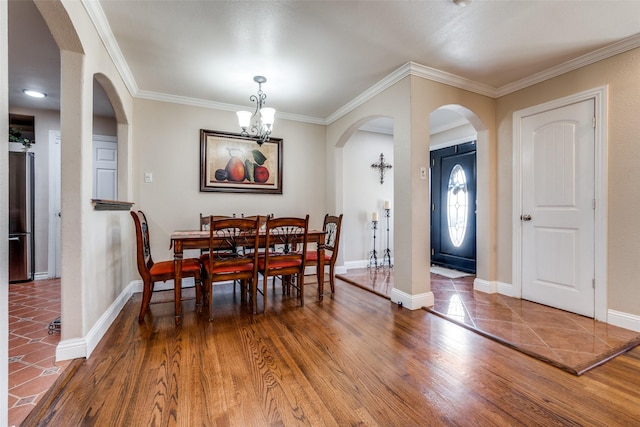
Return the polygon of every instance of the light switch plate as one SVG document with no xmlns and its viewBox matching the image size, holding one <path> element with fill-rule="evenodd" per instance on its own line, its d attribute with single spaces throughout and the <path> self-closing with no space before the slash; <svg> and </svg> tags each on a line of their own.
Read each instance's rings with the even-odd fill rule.
<svg viewBox="0 0 640 427">
<path fill-rule="evenodd" d="M 427 168 L 425 167 L 421 167 L 420 170 L 420 179 L 422 180 L 426 180 L 427 178 Z"/>
<path fill-rule="evenodd" d="M 153 179 L 152 177 L 152 173 L 150 172 L 145 172 L 144 177 L 144 182 L 147 183 L 151 183 Z"/>
</svg>

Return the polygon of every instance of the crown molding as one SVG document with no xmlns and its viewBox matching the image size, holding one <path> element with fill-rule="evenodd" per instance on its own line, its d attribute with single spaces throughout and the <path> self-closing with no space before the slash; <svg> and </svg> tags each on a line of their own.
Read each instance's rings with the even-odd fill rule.
<svg viewBox="0 0 640 427">
<path fill-rule="evenodd" d="M 81 1 L 108 53 L 112 59 L 131 96 L 135 97 L 138 91 L 138 86 L 112 32 L 99 1 L 81 0 Z"/>
<path fill-rule="evenodd" d="M 332 123 L 380 93 L 410 74 L 410 63 L 407 63 L 394 71 L 390 74 L 353 99 L 335 112 L 326 118 L 326 123 L 327 125 Z"/>
<path fill-rule="evenodd" d="M 408 62 L 400 67 L 380 81 L 326 118 L 327 125 L 332 123 L 380 93 L 407 76 L 412 75 L 474 92 L 491 97 L 495 97 L 496 89 L 492 87 L 442 71 L 413 62 Z"/>
<path fill-rule="evenodd" d="M 640 47 L 640 34 L 636 35 L 586 54 L 579 57 L 512 83 L 503 86 L 498 89 L 495 96 L 497 98 L 514 92 L 544 81 L 608 58 L 627 51 Z"/>
<path fill-rule="evenodd" d="M 244 106 L 236 105 L 201 99 L 168 94 L 142 90 L 138 90 L 135 97 L 141 99 L 145 99 L 170 103 L 180 104 L 211 109 L 234 112 L 248 109 Z M 326 120 L 319 118 L 276 111 L 276 117 L 281 119 L 322 125 L 326 125 Z"/>
<path fill-rule="evenodd" d="M 411 75 L 423 78 L 479 94 L 495 98 L 496 96 L 496 88 L 446 72 L 422 65 L 414 62 L 409 62 Z"/>
</svg>

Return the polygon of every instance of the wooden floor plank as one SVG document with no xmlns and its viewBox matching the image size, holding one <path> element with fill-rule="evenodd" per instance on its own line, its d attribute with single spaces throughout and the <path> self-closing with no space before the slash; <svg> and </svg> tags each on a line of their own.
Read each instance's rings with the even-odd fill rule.
<svg viewBox="0 0 640 427">
<path fill-rule="evenodd" d="M 336 293 L 318 301 L 314 285 L 307 285 L 304 308 L 299 305 L 294 295 L 282 296 L 280 286 L 269 289 L 266 314 L 253 315 L 249 304 L 242 304 L 231 286 L 215 286 L 214 321 L 208 323 L 206 314 L 197 315 L 193 301 L 183 302 L 183 326 L 175 327 L 172 303 L 154 304 L 144 323 L 137 323 L 140 295 L 136 295 L 126 305 L 90 358 L 81 364 L 43 414 L 29 425 L 98 425 L 121 426 L 174 425 L 178 426 L 351 425 L 409 426 L 418 425 L 587 425 L 640 425 L 640 392 L 635 382 L 640 375 L 640 350 L 635 349 L 578 377 L 482 337 L 427 312 L 402 309 L 383 298 L 337 280 Z"/>
</svg>

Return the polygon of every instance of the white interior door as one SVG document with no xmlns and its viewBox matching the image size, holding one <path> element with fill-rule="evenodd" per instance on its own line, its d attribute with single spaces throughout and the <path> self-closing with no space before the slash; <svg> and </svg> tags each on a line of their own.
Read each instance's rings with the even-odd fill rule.
<svg viewBox="0 0 640 427">
<path fill-rule="evenodd" d="M 117 200 L 117 140 L 112 137 L 102 137 L 94 136 L 93 146 L 94 162 L 93 196 L 95 199 L 112 200 Z"/>
<path fill-rule="evenodd" d="M 595 132 L 593 124 L 595 109 L 594 100 L 588 100 L 526 117 L 522 121 L 522 253 L 522 298 L 594 318 L 594 184 Z"/>
</svg>

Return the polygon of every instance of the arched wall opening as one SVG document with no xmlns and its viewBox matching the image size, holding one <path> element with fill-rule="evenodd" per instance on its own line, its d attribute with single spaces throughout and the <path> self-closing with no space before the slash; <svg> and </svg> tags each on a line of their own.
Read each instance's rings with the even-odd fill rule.
<svg viewBox="0 0 640 427">
<path fill-rule="evenodd" d="M 489 134 L 489 128 L 474 111 L 460 104 L 444 104 L 432 110 L 445 109 L 456 112 L 472 128 L 476 135 L 478 147 L 477 152 L 477 165 L 478 169 L 477 182 L 478 211 L 477 216 L 477 268 L 475 284 L 478 289 L 490 292 L 495 292 L 494 276 L 495 272 L 495 254 L 492 255 L 494 237 L 491 233 L 495 230 L 495 219 L 491 216 L 492 206 L 495 202 L 495 193 L 491 186 L 492 167 Z M 370 115 L 358 119 L 344 129 L 333 146 L 335 165 L 335 176 L 334 189 L 336 210 L 340 212 L 345 210 L 346 190 L 348 186 L 345 176 L 345 147 L 354 136 L 366 123 L 384 116 L 380 115 Z M 345 257 L 347 250 L 343 250 L 339 262 L 345 269 L 358 267 L 363 265 L 362 261 L 358 263 L 353 263 L 349 256 Z M 365 222 L 367 213 L 362 212 L 358 220 L 361 224 Z M 392 141 L 398 137 L 396 128 L 390 137 Z M 424 147 L 427 154 L 429 149 L 429 138 L 423 138 L 428 144 Z M 427 201 L 430 197 L 430 191 L 423 195 Z M 395 176 L 394 168 L 389 172 Z M 428 241 L 428 234 L 423 238 Z M 379 156 L 380 153 L 371 153 Z M 394 227 L 392 218 L 391 227 Z M 390 251 L 395 252 L 392 246 Z M 362 163 L 366 163 L 363 158 Z M 343 242 L 349 240 L 345 238 Z"/>
<path fill-rule="evenodd" d="M 448 137 L 444 136 L 444 140 L 449 139 L 452 144 L 465 141 L 475 136 L 476 140 L 476 162 L 477 173 L 476 182 L 477 190 L 476 199 L 477 203 L 476 226 L 476 279 L 475 284 L 477 289 L 495 293 L 495 288 L 492 284 L 492 265 L 495 261 L 489 256 L 489 248 L 491 244 L 490 230 L 492 229 L 490 210 L 492 199 L 492 192 L 490 188 L 490 173 L 488 128 L 477 115 L 467 107 L 457 104 L 447 104 L 436 108 L 432 113 L 442 110 L 453 112 L 464 120 L 453 124 L 450 128 Z M 431 135 L 436 143 L 432 144 L 438 148 L 446 146 L 442 144 L 443 138 L 435 138 L 435 133 L 431 131 Z"/>
<path fill-rule="evenodd" d="M 387 218 L 385 214 L 385 204 L 392 208 L 394 187 L 393 168 L 385 169 L 382 181 L 380 169 L 373 168 L 372 164 L 380 162 L 380 156 L 384 155 L 384 163 L 393 166 L 393 119 L 382 116 L 368 116 L 356 122 L 344 133 L 336 144 L 337 174 L 342 182 L 335 185 L 343 192 L 337 201 L 338 211 L 344 214 L 341 240 L 342 247 L 339 253 L 345 270 L 380 265 L 384 262 L 384 252 L 388 248 L 393 256 L 393 218 L 389 218 L 389 232 L 387 236 Z M 374 214 L 377 222 L 375 243 L 373 237 L 372 222 Z M 376 253 L 375 259 L 372 252 L 375 247 Z M 389 208 L 390 215 L 394 212 Z"/>
<path fill-rule="evenodd" d="M 96 122 L 103 123 L 106 121 L 109 126 L 113 126 L 113 129 L 109 129 L 107 135 L 114 135 L 117 145 L 117 158 L 115 159 L 117 164 L 117 200 L 129 201 L 129 168 L 127 167 L 129 159 L 129 122 L 121 98 L 109 77 L 102 73 L 96 73 L 94 76 L 94 113 L 93 118 L 94 122 L 93 135 L 103 135 L 103 133 L 97 130 Z"/>
</svg>

